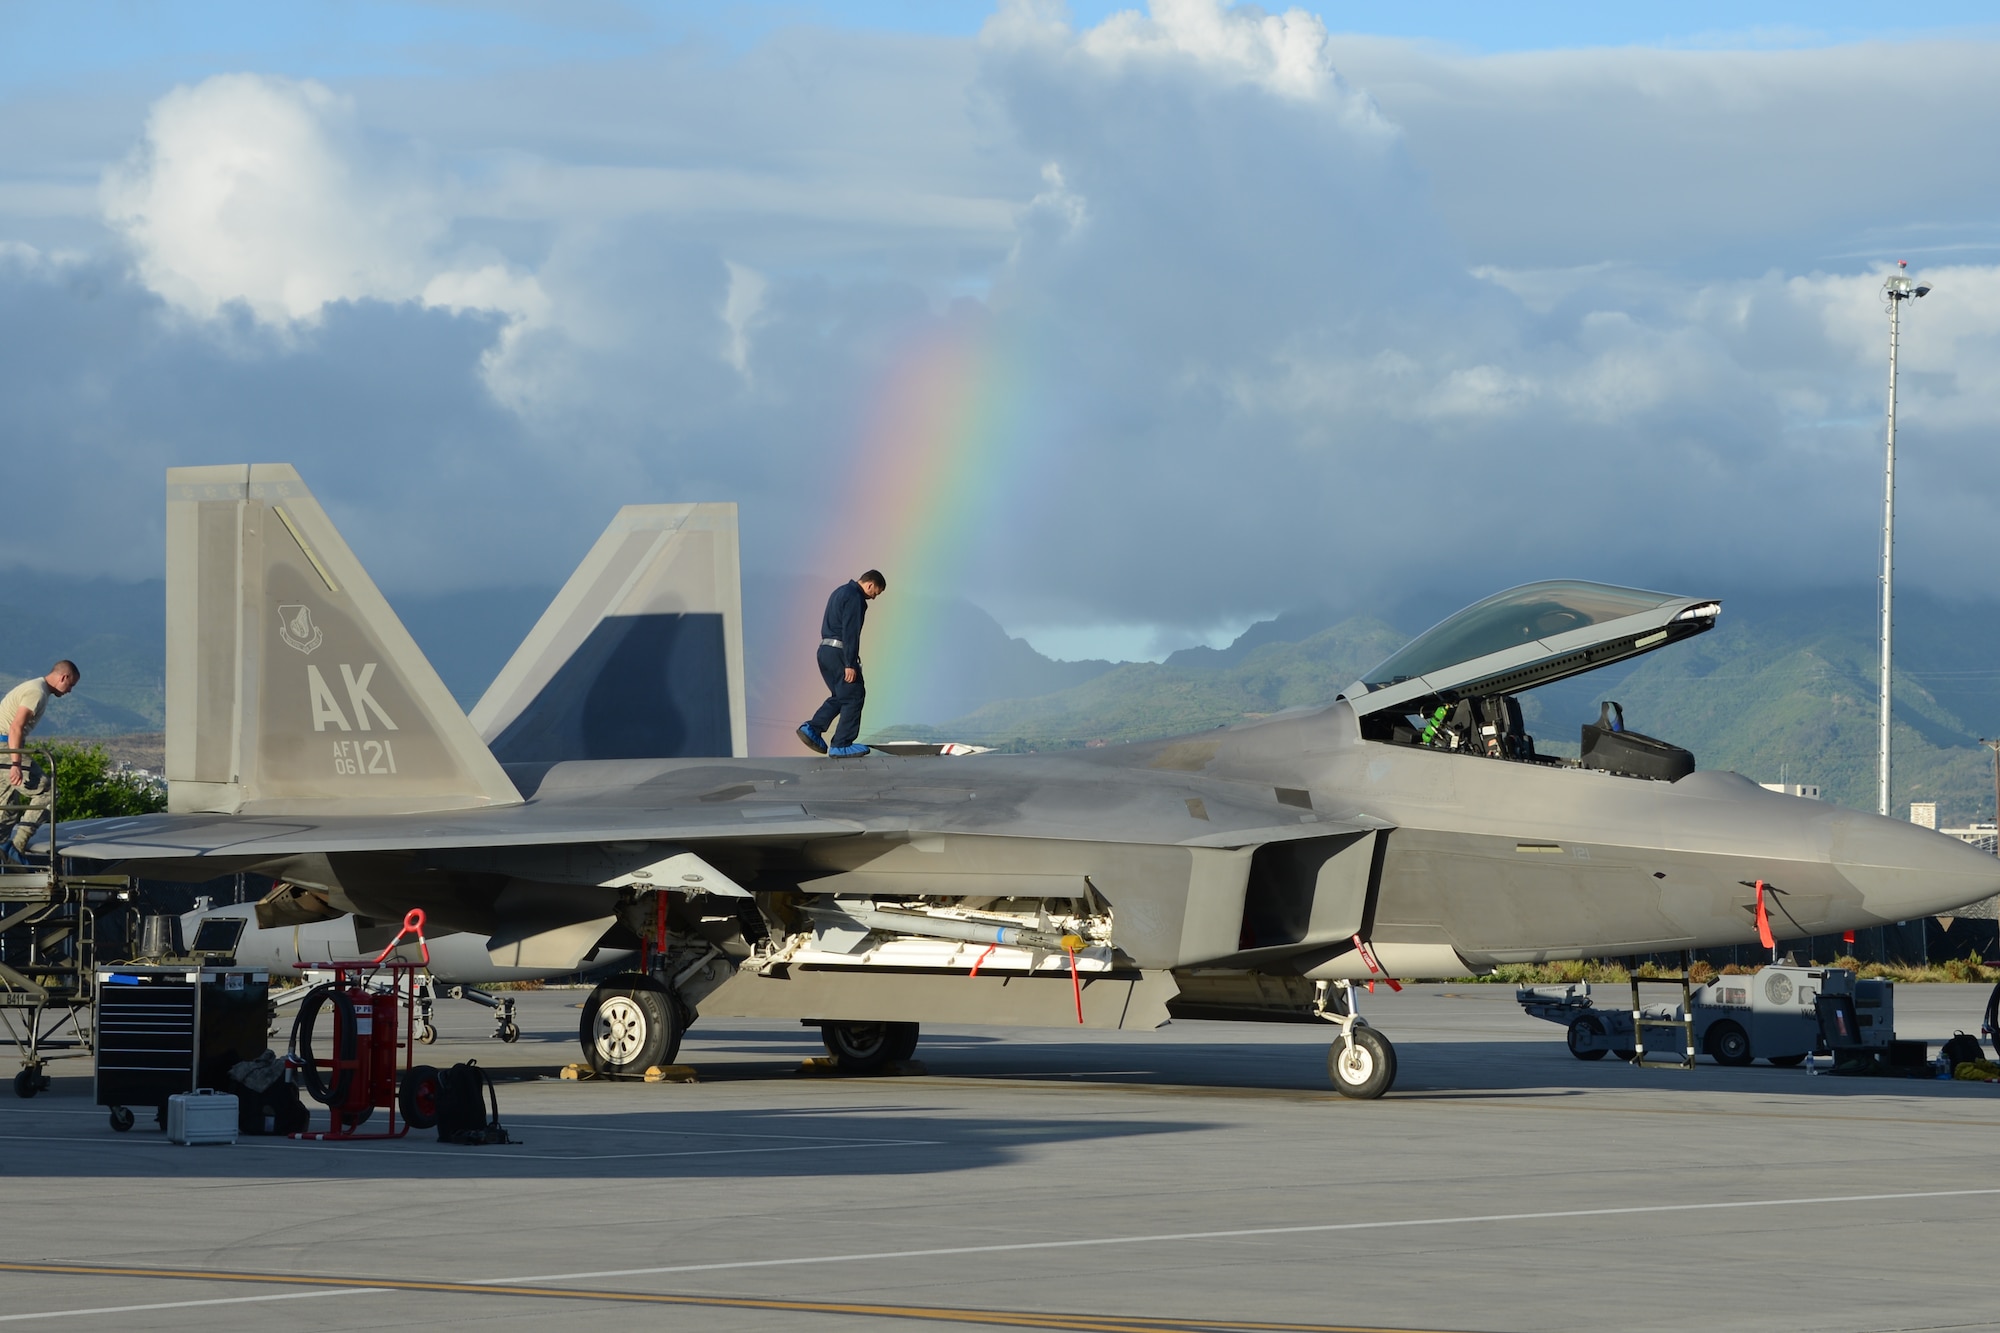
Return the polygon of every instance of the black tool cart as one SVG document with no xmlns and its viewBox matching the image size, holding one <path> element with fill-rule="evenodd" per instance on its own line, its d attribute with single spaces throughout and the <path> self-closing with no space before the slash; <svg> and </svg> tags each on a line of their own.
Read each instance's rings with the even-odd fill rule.
<svg viewBox="0 0 2000 1333">
<path fill-rule="evenodd" d="M 132 1106 L 156 1106 L 159 1123 L 164 1127 L 168 1097 L 202 1088 L 223 1089 L 232 1065 L 258 1057 L 267 1047 L 269 973 L 263 970 L 170 965 L 105 968 L 96 972 L 96 1102 L 110 1108 L 110 1124 L 118 1131 L 130 1130 L 135 1119 Z"/>
</svg>

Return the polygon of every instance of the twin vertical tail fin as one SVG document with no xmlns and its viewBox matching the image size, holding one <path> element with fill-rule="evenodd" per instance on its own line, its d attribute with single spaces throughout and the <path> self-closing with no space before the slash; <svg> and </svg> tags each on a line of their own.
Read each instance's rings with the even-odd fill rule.
<svg viewBox="0 0 2000 1333">
<path fill-rule="evenodd" d="M 166 759 L 170 809 L 179 812 L 358 814 L 458 809 L 520 802 L 516 789 L 293 468 L 279 463 L 170 469 L 168 474 Z"/>
<path fill-rule="evenodd" d="M 733 503 L 627 505 L 617 515 L 473 710 L 470 721 L 501 762 L 526 764 L 609 759 L 745 756 L 747 741 L 737 508 Z"/>
</svg>

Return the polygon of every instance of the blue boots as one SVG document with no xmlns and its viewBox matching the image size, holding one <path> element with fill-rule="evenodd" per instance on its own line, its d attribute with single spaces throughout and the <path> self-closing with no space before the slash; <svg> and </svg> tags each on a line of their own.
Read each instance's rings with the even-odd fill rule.
<svg viewBox="0 0 2000 1333">
<path fill-rule="evenodd" d="M 825 741 L 813 728 L 811 722 L 798 726 L 796 733 L 803 744 L 818 754 L 843 758 L 864 756 L 869 753 L 869 747 L 859 744 L 852 744 L 829 749 Z"/>
</svg>

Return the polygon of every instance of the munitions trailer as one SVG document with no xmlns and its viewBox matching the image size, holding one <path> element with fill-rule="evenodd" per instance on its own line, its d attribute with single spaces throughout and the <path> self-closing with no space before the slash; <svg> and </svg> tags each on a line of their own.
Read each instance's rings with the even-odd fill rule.
<svg viewBox="0 0 2000 1333">
<path fill-rule="evenodd" d="M 1796 1066 L 1822 1046 L 1823 1023 L 1833 1023 L 1836 1031 L 1858 1033 L 1861 1048 L 1888 1047 L 1894 1040 L 1893 982 L 1858 979 L 1847 969 L 1773 964 L 1747 975 L 1725 975 L 1692 990 L 1687 1014 L 1679 1004 L 1647 1006 L 1641 1016 L 1668 1022 L 1692 1018 L 1695 1049 L 1723 1065 L 1742 1066 L 1762 1057 L 1777 1066 Z M 1521 987 L 1515 996 L 1530 1015 L 1566 1026 L 1570 1052 L 1582 1060 L 1598 1060 L 1611 1051 L 1629 1059 L 1635 1046 L 1634 1015 L 1629 1005 L 1600 1004 L 1589 983 Z"/>
</svg>

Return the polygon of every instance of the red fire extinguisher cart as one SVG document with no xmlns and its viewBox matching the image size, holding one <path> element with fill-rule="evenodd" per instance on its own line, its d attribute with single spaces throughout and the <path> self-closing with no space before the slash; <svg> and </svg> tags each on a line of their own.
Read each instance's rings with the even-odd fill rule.
<svg viewBox="0 0 2000 1333">
<path fill-rule="evenodd" d="M 412 1126 L 399 1112 L 398 1089 L 410 1081 L 419 970 L 428 965 L 428 948 L 423 936 L 424 912 L 412 908 L 395 938 L 373 959 L 308 965 L 314 970 L 332 970 L 335 980 L 316 987 L 305 999 L 295 1022 L 287 1061 L 310 1097 L 326 1106 L 330 1120 L 326 1130 L 295 1133 L 293 1139 L 324 1140 L 390 1139 L 404 1136 Z M 330 1054 L 320 1057 L 315 1046 L 315 1032 L 322 1010 L 331 1013 Z M 420 963 L 390 959 L 405 937 L 414 937 L 420 952 Z M 359 1132 L 376 1110 L 387 1110 L 385 1127 L 375 1132 Z"/>
</svg>

